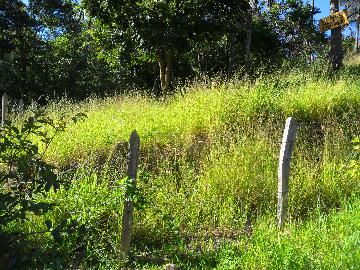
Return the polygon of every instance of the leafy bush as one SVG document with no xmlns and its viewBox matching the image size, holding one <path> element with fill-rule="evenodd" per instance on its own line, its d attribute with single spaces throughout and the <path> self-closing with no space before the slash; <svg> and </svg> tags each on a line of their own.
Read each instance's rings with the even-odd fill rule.
<svg viewBox="0 0 360 270">
<path fill-rule="evenodd" d="M 8 121 L 0 130 L 0 225 L 4 225 L 13 220 L 24 220 L 28 211 L 38 215 L 47 211 L 51 208 L 52 204 L 39 201 L 39 198 L 52 188 L 55 190 L 59 188 L 60 180 L 56 172 L 56 168 L 52 165 L 44 161 L 43 157 L 53 139 L 59 132 L 64 131 L 70 121 L 77 121 L 86 115 L 79 113 L 67 121 L 64 113 L 60 119 L 56 121 L 47 116 L 42 112 L 38 112 L 26 119 L 20 128 Z M 34 143 L 35 140 L 40 143 Z"/>
</svg>

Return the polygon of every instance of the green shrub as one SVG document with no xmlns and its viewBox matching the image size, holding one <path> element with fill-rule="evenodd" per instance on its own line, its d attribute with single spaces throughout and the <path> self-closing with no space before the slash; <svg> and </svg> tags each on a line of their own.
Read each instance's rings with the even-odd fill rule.
<svg viewBox="0 0 360 270">
<path fill-rule="evenodd" d="M 54 166 L 45 162 L 43 157 L 53 139 L 59 131 L 64 131 L 68 123 L 65 119 L 65 114 L 60 120 L 55 121 L 39 112 L 26 119 L 20 128 L 8 121 L 0 130 L 0 216 L 0 225 L 4 225 L 11 221 L 20 219 L 25 219 L 27 212 L 31 212 L 37 215 L 46 212 L 51 208 L 51 204 L 39 201 L 38 199 L 52 188 L 55 190 L 59 188 L 60 180 L 56 174 L 56 170 Z M 35 144 L 33 138 L 35 137 L 42 146 L 42 151 L 39 150 L 39 145 Z M 70 120 L 76 121 L 85 115 L 79 114 Z"/>
</svg>

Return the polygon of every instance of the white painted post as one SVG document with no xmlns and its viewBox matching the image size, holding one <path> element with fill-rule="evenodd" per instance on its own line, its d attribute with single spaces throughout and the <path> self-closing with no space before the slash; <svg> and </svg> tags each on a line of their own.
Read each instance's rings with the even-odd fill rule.
<svg viewBox="0 0 360 270">
<path fill-rule="evenodd" d="M 2 97 L 2 118 L 1 122 L 2 128 L 5 124 L 6 119 L 7 121 L 8 109 L 8 98 L 5 92 Z"/>
<path fill-rule="evenodd" d="M 297 128 L 297 124 L 295 120 L 291 117 L 286 120 L 285 128 L 283 135 L 281 148 L 280 153 L 278 173 L 278 206 L 277 211 L 278 223 L 279 227 L 282 227 L 287 213 L 288 203 L 289 184 L 290 166 L 291 157 L 295 141 Z"/>
<path fill-rule="evenodd" d="M 165 266 L 165 270 L 176 270 L 176 266 L 173 264 L 168 264 Z"/>
<path fill-rule="evenodd" d="M 18 110 L 20 114 L 23 114 L 24 110 L 24 103 L 23 99 L 20 99 L 19 101 Z"/>
<path fill-rule="evenodd" d="M 122 222 L 121 248 L 122 253 L 126 257 L 130 249 L 131 235 L 134 207 L 133 202 L 129 196 L 128 191 L 125 192 L 125 197 L 123 213 Z M 140 139 L 135 129 L 130 136 L 129 156 L 128 165 L 128 178 L 131 182 L 131 185 L 136 186 L 136 180 L 138 160 L 139 153 Z"/>
</svg>

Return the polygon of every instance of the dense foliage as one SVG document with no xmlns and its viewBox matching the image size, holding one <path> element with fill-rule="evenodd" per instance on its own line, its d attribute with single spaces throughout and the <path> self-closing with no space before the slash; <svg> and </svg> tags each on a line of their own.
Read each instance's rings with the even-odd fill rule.
<svg viewBox="0 0 360 270">
<path fill-rule="evenodd" d="M 318 32 L 312 18 L 317 11 L 299 1 L 282 1 L 278 3 L 273 2 L 267 7 L 260 1 L 250 10 L 247 1 L 147 1 L 129 2 L 88 0 L 79 2 L 74 0 L 58 0 L 54 1 L 30 0 L 26 6 L 21 0 L 10 1 L 2 0 L 0 4 L 0 90 L 7 93 L 14 99 L 25 98 L 27 104 L 31 100 L 38 100 L 43 103 L 55 97 L 66 96 L 70 98 L 83 99 L 91 95 L 101 96 L 129 91 L 134 88 L 142 89 L 153 95 L 165 94 L 181 83 L 197 76 L 227 75 L 247 73 L 257 74 L 270 71 L 282 64 L 283 60 L 297 59 L 299 63 L 305 64 L 311 55 L 321 55 L 325 48 L 326 41 L 323 35 Z M 251 70 L 244 70 L 244 66 L 250 61 Z M 250 57 L 245 52 L 248 45 L 250 50 Z M 252 30 L 251 41 L 247 33 Z M 251 22 L 248 13 L 252 13 Z"/>
</svg>

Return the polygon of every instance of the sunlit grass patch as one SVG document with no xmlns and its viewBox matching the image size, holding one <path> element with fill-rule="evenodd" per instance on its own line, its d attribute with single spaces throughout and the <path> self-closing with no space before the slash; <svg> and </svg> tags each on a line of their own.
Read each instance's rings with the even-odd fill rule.
<svg viewBox="0 0 360 270">
<path fill-rule="evenodd" d="M 102 101 L 88 103 L 82 106 L 68 107 L 74 111 L 84 111 L 88 117 L 83 123 L 77 123 L 55 139 L 47 156 L 48 159 L 58 164 L 68 164 L 86 159 L 90 155 L 99 154 L 105 156 L 116 143 L 127 140 L 132 130 L 136 129 L 140 135 L 144 146 L 151 145 L 153 141 L 159 141 L 165 143 L 174 139 L 185 142 L 187 137 L 200 133 L 205 133 L 222 129 L 229 125 L 257 125 L 266 119 L 281 125 L 287 116 L 292 116 L 300 121 L 324 121 L 331 118 L 336 121 L 357 120 L 360 109 L 360 90 L 356 84 L 347 84 L 341 81 L 334 83 L 322 81 L 308 81 L 298 86 L 291 84 L 283 86 L 278 90 L 272 80 L 256 83 L 252 86 L 242 81 L 236 81 L 226 84 L 213 85 L 199 84 L 197 89 L 193 86 L 184 94 L 180 94 L 164 102 L 157 101 L 144 97 L 122 98 L 112 98 Z"/>
</svg>

